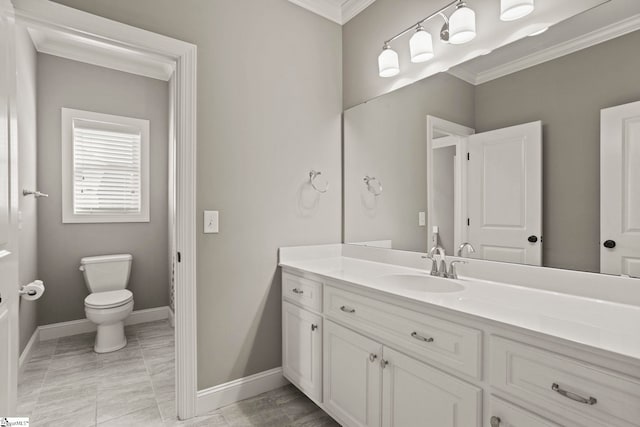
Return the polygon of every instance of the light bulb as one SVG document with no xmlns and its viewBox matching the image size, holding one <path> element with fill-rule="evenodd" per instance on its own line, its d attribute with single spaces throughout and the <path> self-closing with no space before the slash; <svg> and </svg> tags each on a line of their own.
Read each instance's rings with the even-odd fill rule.
<svg viewBox="0 0 640 427">
<path fill-rule="evenodd" d="M 449 42 L 453 44 L 460 44 L 467 43 L 476 37 L 476 19 L 475 12 L 467 6 L 464 2 L 460 2 L 456 7 L 457 7 L 449 19 Z"/>
<path fill-rule="evenodd" d="M 434 57 L 433 43 L 431 34 L 426 31 L 422 26 L 419 26 L 413 36 L 409 40 L 411 60 L 414 63 L 420 63 L 428 61 Z"/>
<path fill-rule="evenodd" d="M 511 21 L 519 19 L 531 13 L 534 9 L 534 0 L 501 0 L 501 10 L 500 19 L 503 21 Z"/>
<path fill-rule="evenodd" d="M 397 75 L 399 72 L 399 62 L 398 55 L 387 43 L 383 48 L 382 53 L 378 56 L 379 73 L 380 77 L 391 77 Z"/>
</svg>

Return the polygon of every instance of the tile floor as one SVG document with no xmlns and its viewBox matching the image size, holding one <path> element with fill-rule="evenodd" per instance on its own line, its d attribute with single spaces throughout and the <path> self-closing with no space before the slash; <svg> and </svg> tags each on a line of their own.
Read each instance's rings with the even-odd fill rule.
<svg viewBox="0 0 640 427">
<path fill-rule="evenodd" d="M 182 422 L 176 421 L 175 410 L 174 360 L 174 332 L 166 320 L 130 326 L 126 328 L 128 346 L 119 351 L 105 354 L 93 353 L 94 333 L 84 334 L 40 342 L 26 365 L 20 378 L 18 415 L 30 417 L 32 426 L 60 425 L 65 426 L 222 426 L 235 427 L 264 426 L 283 427 L 288 426 L 313 427 L 338 426 L 335 422 L 293 386 L 287 386 L 226 407 L 205 416 Z"/>
</svg>

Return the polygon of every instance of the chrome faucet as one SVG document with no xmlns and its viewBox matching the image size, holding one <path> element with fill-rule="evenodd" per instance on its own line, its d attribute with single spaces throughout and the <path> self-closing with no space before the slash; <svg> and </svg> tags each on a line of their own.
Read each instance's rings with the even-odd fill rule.
<svg viewBox="0 0 640 427">
<path fill-rule="evenodd" d="M 463 242 L 459 247 L 457 251 L 457 256 L 459 257 L 463 257 L 463 250 L 466 248 L 468 248 L 468 253 L 475 253 L 475 250 L 472 244 L 468 242 Z"/>
<path fill-rule="evenodd" d="M 440 245 L 436 245 L 430 249 L 428 256 L 424 257 L 432 260 L 432 264 L 431 273 L 432 276 L 447 277 L 447 271 L 445 259 L 446 255 L 445 251 Z M 436 255 L 440 255 L 441 260 L 439 268 L 437 262 Z"/>
<path fill-rule="evenodd" d="M 449 269 L 447 275 L 448 278 L 453 279 L 458 279 L 457 271 L 455 267 L 458 264 L 465 264 L 469 263 L 467 261 L 457 260 L 452 260 L 449 265 Z"/>
</svg>

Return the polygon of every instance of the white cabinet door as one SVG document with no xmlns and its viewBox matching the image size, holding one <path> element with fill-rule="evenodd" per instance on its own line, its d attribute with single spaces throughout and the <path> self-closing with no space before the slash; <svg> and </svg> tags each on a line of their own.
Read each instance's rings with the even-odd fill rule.
<svg viewBox="0 0 640 427">
<path fill-rule="evenodd" d="M 480 425 L 481 397 L 482 390 L 391 349 L 384 347 L 383 358 L 385 365 L 383 372 L 383 427 L 403 427 L 408 426 L 417 427 L 421 426 L 428 427 L 432 426 L 443 427 L 471 427 Z"/>
<path fill-rule="evenodd" d="M 601 272 L 618 275 L 623 274 L 640 278 L 640 101 L 628 104 L 601 110 L 601 239 Z"/>
<path fill-rule="evenodd" d="M 293 383 L 310 397 L 318 401 L 322 399 L 322 319 L 319 315 L 309 312 L 289 303 L 283 301 L 282 319 L 283 329 L 283 373 Z"/>
<path fill-rule="evenodd" d="M 560 425 L 552 422 L 512 404 L 492 396 L 491 399 L 491 409 L 488 419 L 490 427 L 560 427 Z"/>
<path fill-rule="evenodd" d="M 381 391 L 382 371 L 380 363 L 382 355 L 382 346 L 376 342 L 329 321 L 325 322 L 324 340 L 324 404 L 330 413 L 336 416 L 340 422 L 349 427 L 379 427 L 381 420 Z"/>
<path fill-rule="evenodd" d="M 541 265 L 542 259 L 542 125 L 540 121 L 468 136 L 469 157 L 467 178 L 468 230 L 467 240 L 475 246 L 476 252 L 472 257 L 495 261 L 512 262 L 534 265 Z"/>
</svg>

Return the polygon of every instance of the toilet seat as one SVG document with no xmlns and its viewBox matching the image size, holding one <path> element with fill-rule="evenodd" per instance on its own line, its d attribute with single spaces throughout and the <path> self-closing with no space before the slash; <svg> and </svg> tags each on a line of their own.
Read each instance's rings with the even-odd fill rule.
<svg viewBox="0 0 640 427">
<path fill-rule="evenodd" d="M 85 307 L 97 309 L 105 309 L 123 306 L 133 300 L 133 296 L 132 292 L 126 289 L 102 292 L 96 292 L 89 295 L 85 298 Z"/>
</svg>

